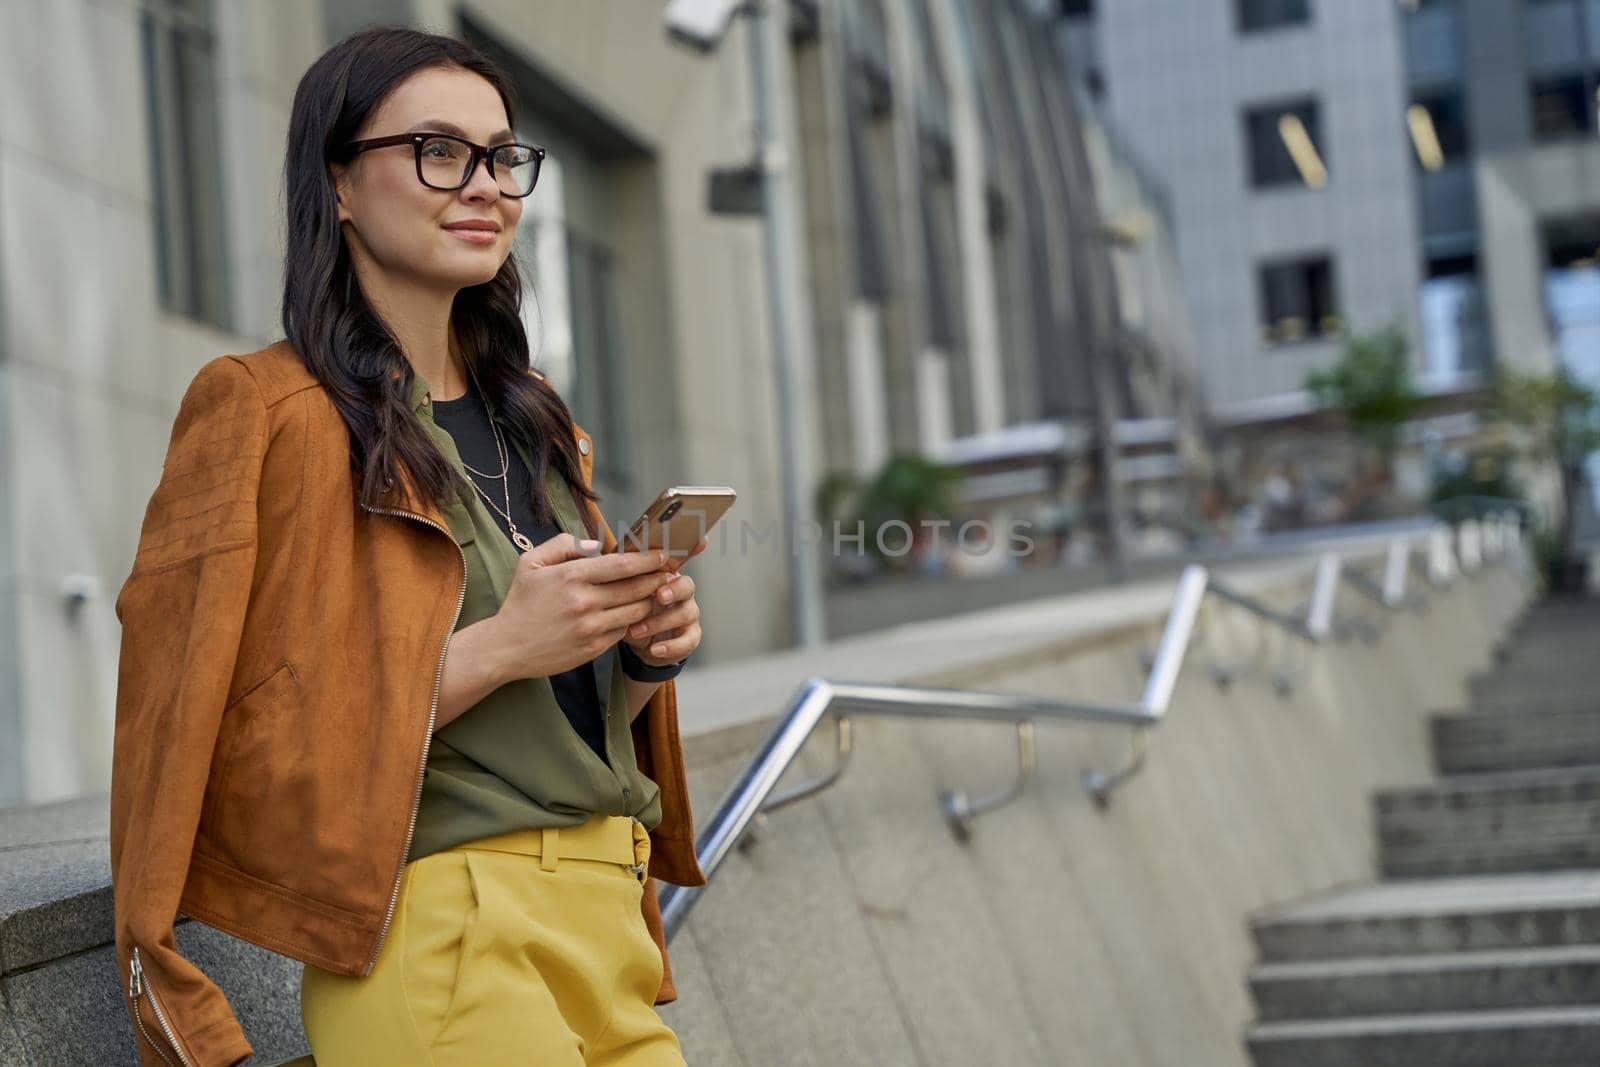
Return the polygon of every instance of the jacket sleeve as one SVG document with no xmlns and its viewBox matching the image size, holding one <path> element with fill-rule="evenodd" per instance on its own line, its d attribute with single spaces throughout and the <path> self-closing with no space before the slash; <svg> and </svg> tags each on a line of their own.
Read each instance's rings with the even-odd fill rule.
<svg viewBox="0 0 1600 1067">
<path fill-rule="evenodd" d="M 223 991 L 175 948 L 174 925 L 187 875 L 217 734 L 228 699 L 253 579 L 257 548 L 257 494 L 267 443 L 267 410 L 250 371 L 236 356 L 219 356 L 200 367 L 180 403 L 159 481 L 147 505 L 132 568 L 115 601 L 121 632 L 110 792 L 110 852 L 116 950 L 123 996 L 143 1066 L 231 1067 L 253 1051 Z"/>
</svg>

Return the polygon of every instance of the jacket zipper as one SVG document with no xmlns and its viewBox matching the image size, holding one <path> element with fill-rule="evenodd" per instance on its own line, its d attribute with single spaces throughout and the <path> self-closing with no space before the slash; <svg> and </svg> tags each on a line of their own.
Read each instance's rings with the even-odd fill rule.
<svg viewBox="0 0 1600 1067">
<path fill-rule="evenodd" d="M 147 996 L 168 1044 L 177 1054 L 181 1063 L 187 1067 L 192 1067 L 192 1063 L 177 1041 L 157 998 L 153 985 L 145 976 L 139 954 L 139 946 L 134 946 L 132 950 L 129 992 L 133 1002 L 134 1016 L 145 1039 L 157 1052 L 167 1064 L 171 1064 L 172 1060 L 162 1049 L 160 1044 L 154 1040 L 146 1028 L 138 1006 L 138 998 L 141 992 Z"/>
<path fill-rule="evenodd" d="M 408 517 L 442 531 L 457 550 L 463 564 L 457 603 L 450 627 L 445 635 L 436 670 L 425 738 L 416 776 L 416 784 L 401 863 L 395 874 L 387 912 L 371 957 L 368 962 L 364 974 L 370 974 L 374 968 L 392 918 L 409 849 L 414 833 L 424 778 L 427 755 L 430 747 L 444 665 L 450 640 L 464 603 L 466 588 L 466 562 L 464 550 L 447 528 L 434 520 L 407 510 L 376 507 L 362 503 L 363 508 L 371 512 Z"/>
</svg>

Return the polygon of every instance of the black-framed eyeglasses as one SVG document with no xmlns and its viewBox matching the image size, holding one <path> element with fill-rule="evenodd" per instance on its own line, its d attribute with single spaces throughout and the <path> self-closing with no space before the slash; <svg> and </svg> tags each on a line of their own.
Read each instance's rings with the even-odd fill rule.
<svg viewBox="0 0 1600 1067">
<path fill-rule="evenodd" d="M 486 159 L 490 174 L 504 194 L 516 198 L 525 197 L 533 191 L 546 150 L 541 146 L 511 142 L 490 146 L 480 145 L 458 136 L 441 133 L 414 132 L 348 142 L 345 147 L 352 154 L 372 149 L 407 144 L 414 148 L 417 177 L 427 187 L 444 191 L 452 191 L 463 187 L 470 179 L 480 158 Z"/>
</svg>

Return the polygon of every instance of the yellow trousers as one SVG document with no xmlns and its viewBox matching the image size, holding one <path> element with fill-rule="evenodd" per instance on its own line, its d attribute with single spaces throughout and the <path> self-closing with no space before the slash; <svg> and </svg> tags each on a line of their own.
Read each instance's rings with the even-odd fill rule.
<svg viewBox="0 0 1600 1067">
<path fill-rule="evenodd" d="M 655 1012 L 654 1001 L 663 973 L 662 957 L 644 922 L 640 906 L 650 847 L 648 831 L 635 817 L 597 815 L 579 826 L 523 830 L 479 838 L 406 864 L 391 923 L 373 970 L 368 976 L 345 976 L 305 964 L 301 989 L 302 1019 L 317 1067 L 369 1067 L 687 1067 L 676 1034 Z"/>
</svg>

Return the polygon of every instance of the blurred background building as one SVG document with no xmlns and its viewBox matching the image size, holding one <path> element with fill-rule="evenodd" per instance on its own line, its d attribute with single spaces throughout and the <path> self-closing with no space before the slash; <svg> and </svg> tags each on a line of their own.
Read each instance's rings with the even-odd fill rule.
<svg viewBox="0 0 1600 1067">
<path fill-rule="evenodd" d="M 537 193 L 528 201 L 515 249 L 530 269 L 526 318 L 536 356 L 597 442 L 595 484 L 613 527 L 672 482 L 731 484 L 741 493 L 734 518 L 767 538 L 741 550 L 736 523 L 725 555 L 697 571 L 706 629 L 697 664 L 784 647 L 794 639 L 782 546 L 781 454 L 758 211 L 735 180 L 754 157 L 748 35 L 736 26 L 717 50 L 700 55 L 668 38 L 659 3 L 250 0 L 10 0 L 0 7 L 7 61 L 0 126 L 0 417 L 6 426 L 0 551 L 8 581 L 0 621 L 0 801 L 73 795 L 106 779 L 118 641 L 114 606 L 182 392 L 199 364 L 223 352 L 249 352 L 280 336 L 283 136 L 298 75 L 341 35 L 374 22 L 402 22 L 460 35 L 505 65 L 522 96 L 517 134 L 550 149 Z M 1165 449 L 1191 386 L 1180 294 L 1157 182 L 1137 171 L 1072 91 L 1051 5 L 946 0 L 797 1 L 771 6 L 788 24 L 787 106 L 797 122 L 794 170 L 803 190 L 808 390 L 792 402 L 812 430 L 814 470 L 870 478 L 895 454 L 966 455 L 975 466 L 1018 451 L 1017 438 L 1044 426 L 1057 482 L 973 483 L 962 505 L 983 518 L 1070 498 L 1083 515 L 1105 516 L 1103 481 L 1129 425 Z M 1096 190 L 1121 214 L 1109 229 Z"/>
<path fill-rule="evenodd" d="M 1417 496 L 1448 450 L 1470 448 L 1481 427 L 1471 414 L 1497 365 L 1546 372 L 1560 362 L 1591 383 L 1600 383 L 1600 142 L 1597 138 L 1600 3 L 1595 0 L 1199 0 L 1061 0 L 1074 71 L 1138 151 L 1171 185 L 1185 287 L 1190 295 L 1208 420 L 1236 486 L 1256 487 L 1290 467 L 1295 478 L 1342 477 L 1346 465 L 1303 382 L 1338 359 L 1345 334 L 1396 324 L 1410 341 L 1413 374 L 1427 401 L 1399 472 Z"/>
<path fill-rule="evenodd" d="M 789 647 L 799 641 L 783 524 L 823 521 L 828 634 L 1052 591 L 1074 567 L 1115 579 L 1133 561 L 1200 545 L 1254 502 L 1343 469 L 1342 438 L 1302 388 L 1306 373 L 1338 359 L 1343 331 L 1400 323 L 1432 405 L 1413 435 L 1417 492 L 1431 457 L 1480 431 L 1470 409 L 1495 363 L 1568 364 L 1600 376 L 1599 0 L 762 0 L 785 27 L 780 69 L 767 72 L 796 133 L 784 164 L 800 199 L 799 276 L 776 279 L 802 306 L 794 395 L 778 390 L 768 271 L 747 15 L 712 50 L 691 50 L 665 32 L 662 0 L 0 0 L 0 572 L 0 803 L 75 795 L 106 781 L 119 635 L 113 609 L 183 390 L 202 362 L 279 338 L 283 140 L 297 79 L 321 51 L 360 26 L 395 21 L 462 36 L 505 66 L 522 97 L 516 133 L 550 152 L 517 236 L 534 357 L 596 440 L 595 486 L 614 528 L 671 483 L 732 484 L 740 493 L 725 534 L 696 570 L 706 634 L 690 668 Z M 829 541 L 828 518 L 947 518 L 943 549 L 919 539 L 907 560 Z M 949 548 L 965 520 L 1028 521 L 1035 548 L 1019 558 Z M 812 472 L 795 515 L 780 488 L 788 465 Z M 804 457 L 784 454 L 783 416 L 799 424 Z"/>
</svg>

